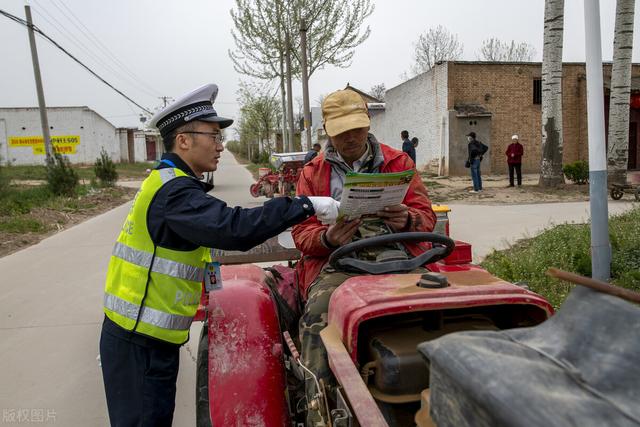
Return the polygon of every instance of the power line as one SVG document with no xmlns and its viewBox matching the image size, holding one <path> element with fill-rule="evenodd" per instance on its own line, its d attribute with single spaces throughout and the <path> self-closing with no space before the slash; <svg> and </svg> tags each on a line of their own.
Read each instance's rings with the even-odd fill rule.
<svg viewBox="0 0 640 427">
<path fill-rule="evenodd" d="M 116 88 L 99 75 L 77 58 L 41 30 L 36 25 L 31 25 L 33 31 L 39 34 L 59 49 L 76 62 L 109 87 L 142 110 L 150 114 L 154 114 L 152 112 L 134 101 L 120 90 Z M 24 20 L 3 10 L 0 9 L 0 14 L 28 28 L 30 25 Z"/>
<path fill-rule="evenodd" d="M 62 0 L 57 0 L 61 5 L 74 19 L 70 18 L 65 11 L 58 7 L 55 1 L 51 2 L 82 34 L 107 57 L 111 58 L 124 72 L 130 76 L 133 81 L 137 82 L 137 84 L 145 87 L 150 91 L 149 94 L 153 93 L 152 96 L 156 96 L 160 92 L 149 85 L 132 71 L 103 43 L 99 39 L 73 12 Z"/>
<path fill-rule="evenodd" d="M 47 9 L 42 4 L 38 4 L 38 8 L 34 9 L 36 13 L 58 31 L 59 33 L 72 42 L 96 62 L 104 67 L 108 71 L 118 78 L 124 81 L 131 80 L 137 87 L 140 83 L 122 74 L 93 52 L 95 49 L 90 48 L 70 31 L 65 29 L 69 26 L 62 23 Z M 150 96 L 155 97 L 157 93 L 152 93 L 145 89 L 140 87 L 136 88 Z M 48 18 L 54 21 L 56 23 L 52 23 Z M 76 24 L 72 21 L 69 21 L 74 25 Z"/>
</svg>

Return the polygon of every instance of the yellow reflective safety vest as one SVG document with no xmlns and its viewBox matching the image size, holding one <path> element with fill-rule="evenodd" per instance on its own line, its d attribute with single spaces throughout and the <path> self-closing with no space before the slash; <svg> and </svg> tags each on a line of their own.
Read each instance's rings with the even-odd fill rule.
<svg viewBox="0 0 640 427">
<path fill-rule="evenodd" d="M 201 247 L 191 251 L 180 251 L 156 246 L 152 240 L 147 227 L 147 213 L 153 199 L 162 186 L 175 178 L 189 175 L 176 168 L 154 169 L 144 181 L 134 200 L 113 250 L 108 269 L 104 298 L 104 311 L 111 320 L 126 330 L 133 331 L 164 341 L 176 344 L 184 344 L 188 339 L 188 333 L 200 300 L 205 263 L 211 261 L 210 249 Z"/>
</svg>

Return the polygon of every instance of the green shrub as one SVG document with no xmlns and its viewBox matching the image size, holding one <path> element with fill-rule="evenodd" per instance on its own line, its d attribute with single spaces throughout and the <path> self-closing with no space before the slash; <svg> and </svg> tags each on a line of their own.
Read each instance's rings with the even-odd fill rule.
<svg viewBox="0 0 640 427">
<path fill-rule="evenodd" d="M 576 161 L 576 162 L 564 165 L 563 168 L 563 172 L 566 177 L 567 178 L 576 184 L 584 184 L 588 182 L 589 178 L 589 167 L 587 161 Z"/>
<path fill-rule="evenodd" d="M 100 157 L 97 158 L 94 165 L 94 170 L 96 177 L 100 182 L 101 185 L 106 186 L 113 186 L 118 179 L 118 175 L 115 164 L 103 147 L 100 153 Z"/>
<path fill-rule="evenodd" d="M 559 307 L 573 286 L 548 276 L 546 272 L 549 267 L 554 267 L 586 276 L 591 276 L 590 231 L 590 224 L 562 224 L 546 230 L 536 237 L 521 241 L 505 251 L 494 251 L 482 262 L 482 266 L 493 274 L 511 282 L 527 282 L 531 290 L 546 297 L 554 307 Z M 614 216 L 609 219 L 609 232 L 612 251 L 611 273 L 612 283 L 629 289 L 640 290 L 640 207 L 618 216 Z"/>
<path fill-rule="evenodd" d="M 253 163 L 260 164 L 268 164 L 270 159 L 270 153 L 264 151 L 261 153 L 254 153 L 252 156 L 251 162 Z"/>
<path fill-rule="evenodd" d="M 52 157 L 47 160 L 47 184 L 52 193 L 59 195 L 74 196 L 79 182 L 79 177 L 77 173 L 72 167 L 67 157 L 57 153 Z"/>
</svg>

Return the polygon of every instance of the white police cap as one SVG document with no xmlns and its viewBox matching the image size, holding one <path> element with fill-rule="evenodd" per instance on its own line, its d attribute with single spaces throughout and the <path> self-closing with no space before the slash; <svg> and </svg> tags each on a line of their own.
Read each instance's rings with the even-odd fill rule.
<svg viewBox="0 0 640 427">
<path fill-rule="evenodd" d="M 217 96 L 218 88 L 216 84 L 207 84 L 181 97 L 154 115 L 149 124 L 152 127 L 156 127 L 160 132 L 163 137 L 167 135 L 178 127 L 195 120 L 219 123 L 221 129 L 230 126 L 234 120 L 218 116 L 213 106 L 213 104 Z"/>
</svg>

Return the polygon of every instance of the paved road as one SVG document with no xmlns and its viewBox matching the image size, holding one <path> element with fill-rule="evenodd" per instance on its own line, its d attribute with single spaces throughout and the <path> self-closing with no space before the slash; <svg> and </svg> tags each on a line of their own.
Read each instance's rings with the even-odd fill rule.
<svg viewBox="0 0 640 427">
<path fill-rule="evenodd" d="M 103 285 L 110 252 L 129 205 L 124 205 L 49 238 L 37 245 L 0 259 L 0 408 L 6 416 L 25 410 L 31 419 L 45 419 L 44 425 L 79 426 L 104 426 L 108 424 L 99 363 L 97 359 Z M 460 205 L 452 205 L 451 221 L 454 237 L 474 243 L 476 258 L 484 256 L 490 248 L 504 246 L 504 241 L 522 237 L 525 232 L 532 233 L 554 222 L 587 219 L 588 205 L 583 203 L 497 207 Z M 192 340 L 182 348 L 175 421 L 177 427 L 195 425 L 195 353 L 201 324 L 194 324 L 191 334 Z M 217 174 L 214 194 L 232 205 L 257 206 L 265 199 L 251 199 L 247 189 L 252 180 L 249 173 L 225 151 Z M 612 212 L 626 209 L 630 204 L 616 203 L 611 205 Z"/>
<path fill-rule="evenodd" d="M 97 358 L 100 325 L 103 317 L 101 307 L 104 282 L 108 261 L 113 245 L 130 204 L 129 203 L 44 240 L 39 244 L 0 259 L 0 408 L 7 417 L 20 410 L 37 420 L 42 416 L 47 422 L 38 424 L 83 427 L 108 425 L 101 373 Z M 181 362 L 175 418 L 177 427 L 195 425 L 195 366 L 194 359 L 201 324 L 192 326 L 191 341 L 181 350 Z M 247 189 L 253 181 L 248 171 L 236 163 L 231 155 L 224 151 L 214 194 L 232 205 L 239 204 L 249 207 L 260 205 L 260 200 L 251 198 Z M 128 183 L 138 188 L 139 183 Z"/>
</svg>

